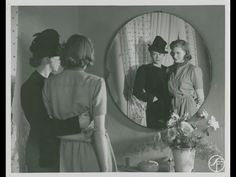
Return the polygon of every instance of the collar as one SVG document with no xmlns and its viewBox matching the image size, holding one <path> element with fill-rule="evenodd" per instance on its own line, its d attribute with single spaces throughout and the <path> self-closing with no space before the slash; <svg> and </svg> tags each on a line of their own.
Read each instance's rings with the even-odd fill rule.
<svg viewBox="0 0 236 177">
<path fill-rule="evenodd" d="M 38 81 L 44 81 L 46 78 L 39 73 L 39 72 L 35 70 L 32 75 L 33 78 Z"/>
<path fill-rule="evenodd" d="M 160 69 L 163 68 L 163 65 L 158 66 L 153 63 L 152 62 L 152 66 L 153 66 Z"/>
<path fill-rule="evenodd" d="M 186 65 L 187 63 L 188 65 L 188 60 L 187 60 L 182 63 L 175 63 L 174 65 L 177 70 L 179 68 Z"/>
</svg>

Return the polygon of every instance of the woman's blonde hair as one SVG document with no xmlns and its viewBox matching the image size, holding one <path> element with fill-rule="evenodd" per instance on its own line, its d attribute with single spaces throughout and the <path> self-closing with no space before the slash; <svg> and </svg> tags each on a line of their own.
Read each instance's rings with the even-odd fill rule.
<svg viewBox="0 0 236 177">
<path fill-rule="evenodd" d="M 191 60 L 192 58 L 191 53 L 190 55 L 189 44 L 184 40 L 178 39 L 176 40 L 172 42 L 171 41 L 170 48 L 172 50 L 176 47 L 181 47 L 186 53 L 184 57 L 184 60 L 187 61 Z M 172 51 L 170 54 L 172 55 Z"/>
<path fill-rule="evenodd" d="M 85 36 L 77 34 L 75 34 L 71 36 L 64 45 L 63 48 L 61 58 L 61 65 L 65 68 L 74 68 L 79 67 L 90 66 L 94 64 L 94 50 L 92 42 Z"/>
</svg>

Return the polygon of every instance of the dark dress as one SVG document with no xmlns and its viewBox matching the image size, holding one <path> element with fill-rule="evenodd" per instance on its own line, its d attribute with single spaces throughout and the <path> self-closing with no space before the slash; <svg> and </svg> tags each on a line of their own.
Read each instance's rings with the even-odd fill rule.
<svg viewBox="0 0 236 177">
<path fill-rule="evenodd" d="M 147 123 L 147 127 L 150 128 L 157 129 L 164 128 L 169 115 L 170 100 L 168 95 L 167 78 L 166 67 L 162 66 L 160 67 L 162 68 L 157 67 L 152 64 L 146 64 L 148 65 L 143 65 L 137 69 L 134 85 L 133 92 L 133 93 L 137 98 L 145 102 L 147 102 L 146 117 Z M 155 96 L 159 99 L 153 103 L 153 100 Z"/>
<path fill-rule="evenodd" d="M 45 78 L 36 71 L 31 74 L 31 75 L 26 82 L 22 85 L 21 90 L 21 103 L 25 116 L 28 121 L 30 125 L 30 131 L 26 147 L 26 163 L 29 169 L 28 170 L 32 172 L 40 171 L 40 168 L 45 168 L 59 170 L 59 140 L 56 136 L 72 134 L 78 133 L 81 131 L 78 119 L 78 117 L 73 117 L 66 120 L 61 120 L 49 118 L 48 114 L 44 105 L 42 97 L 42 91 L 44 84 Z"/>
</svg>

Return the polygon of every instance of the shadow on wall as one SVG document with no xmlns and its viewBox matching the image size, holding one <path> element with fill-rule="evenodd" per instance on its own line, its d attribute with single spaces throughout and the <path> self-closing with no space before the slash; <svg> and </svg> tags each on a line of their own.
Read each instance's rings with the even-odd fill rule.
<svg viewBox="0 0 236 177">
<path fill-rule="evenodd" d="M 15 80 L 15 76 L 12 75 L 11 78 L 11 105 L 13 100 L 14 94 Z"/>
</svg>

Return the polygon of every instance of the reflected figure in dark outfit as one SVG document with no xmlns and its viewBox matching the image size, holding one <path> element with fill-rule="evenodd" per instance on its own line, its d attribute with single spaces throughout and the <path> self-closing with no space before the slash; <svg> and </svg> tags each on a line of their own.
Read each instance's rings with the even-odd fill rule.
<svg viewBox="0 0 236 177">
<path fill-rule="evenodd" d="M 147 102 L 146 116 L 147 126 L 149 128 L 157 129 L 161 129 L 166 126 L 166 122 L 168 118 L 169 112 L 169 102 L 167 82 L 167 75 L 166 71 L 167 67 L 163 66 L 162 64 L 165 54 L 168 53 L 165 49 L 167 43 L 160 36 L 156 36 L 152 44 L 148 48 L 152 59 L 152 63 L 143 65 L 139 67 L 136 73 L 135 81 L 134 83 L 133 94 L 140 100 Z"/>
<path fill-rule="evenodd" d="M 30 61 L 30 65 L 36 69 L 25 82 L 21 88 L 21 103 L 25 116 L 28 121 L 30 125 L 30 130 L 29 135 L 26 146 L 26 164 L 29 172 L 55 172 L 59 171 L 59 146 L 60 141 L 56 136 L 73 134 L 81 132 L 81 128 L 85 128 L 89 125 L 90 119 L 87 114 L 83 114 L 79 116 L 72 117 L 66 120 L 60 120 L 49 117 L 46 109 L 44 105 L 42 95 L 42 91 L 44 84 L 45 79 L 53 72 L 57 71 L 60 65 L 60 60 L 57 53 L 59 45 L 59 35 L 54 29 L 48 29 L 34 35 L 35 38 L 31 44 L 30 49 L 33 55 Z"/>
</svg>

